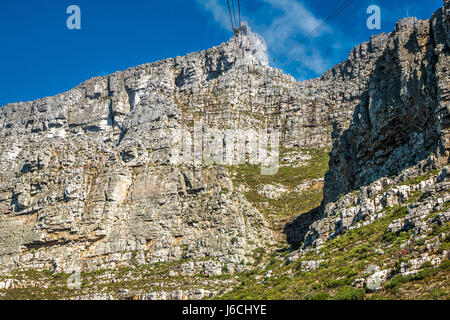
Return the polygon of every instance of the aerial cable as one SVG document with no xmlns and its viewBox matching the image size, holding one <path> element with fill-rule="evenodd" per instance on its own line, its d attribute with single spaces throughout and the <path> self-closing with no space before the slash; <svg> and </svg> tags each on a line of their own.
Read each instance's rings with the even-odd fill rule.
<svg viewBox="0 0 450 320">
<path fill-rule="evenodd" d="M 231 0 L 231 4 L 230 5 L 230 0 L 227 0 L 228 9 L 229 13 L 232 30 L 236 36 L 238 34 L 240 29 L 242 25 L 241 15 L 240 4 L 240 0 L 237 1 L 237 5 L 236 5 L 234 0 Z"/>
<path fill-rule="evenodd" d="M 346 16 L 346 17 L 350 17 L 355 11 L 359 9 L 361 5 L 365 0 L 360 0 L 359 2 L 351 12 L 347 15 Z"/>
<path fill-rule="evenodd" d="M 239 18 L 239 28 L 243 27 L 242 26 L 241 19 L 241 11 L 240 4 L 240 0 L 238 0 L 238 4 Z"/>
<path fill-rule="evenodd" d="M 332 13 L 319 25 L 309 33 L 305 36 L 303 38 L 301 41 L 308 40 L 306 39 L 310 38 L 319 31 L 326 25 L 328 24 L 338 16 L 348 7 L 355 1 L 353 0 L 347 0 Z"/>
<path fill-rule="evenodd" d="M 233 18 L 231 10 L 231 8 L 229 0 L 227 0 L 228 7 L 231 24 L 233 32 L 235 28 L 234 27 Z"/>
<path fill-rule="evenodd" d="M 235 27 L 237 27 L 237 23 L 236 19 L 237 21 L 236 17 L 235 4 L 234 0 L 232 0 L 232 4 L 233 16 L 235 24 Z"/>
<path fill-rule="evenodd" d="M 305 40 L 309 38 L 319 31 L 326 25 L 330 22 L 335 18 L 353 2 L 353 0 L 346 0 L 345 2 L 332 13 L 320 24 L 302 39 L 303 40 Z"/>
<path fill-rule="evenodd" d="M 328 24 L 344 11 L 354 0 L 347 0 L 331 14 L 318 26 L 303 38 L 302 41 L 312 37 L 315 34 L 319 31 L 326 25 Z"/>
</svg>

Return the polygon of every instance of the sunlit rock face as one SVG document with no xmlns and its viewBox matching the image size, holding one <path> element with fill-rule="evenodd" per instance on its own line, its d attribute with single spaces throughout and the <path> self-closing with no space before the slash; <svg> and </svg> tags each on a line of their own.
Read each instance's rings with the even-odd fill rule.
<svg viewBox="0 0 450 320">
<path fill-rule="evenodd" d="M 281 145 L 322 148 L 331 146 L 331 124 L 336 121 L 348 122 L 347 117 L 358 100 L 357 91 L 348 93 L 338 90 L 346 87 L 345 82 L 333 83 L 334 79 L 317 79 L 301 83 L 281 71 L 268 66 L 267 49 L 263 39 L 244 24 L 239 34 L 225 43 L 207 50 L 143 65 L 103 77 L 94 78 L 63 94 L 35 101 L 10 104 L 0 108 L 0 263 L 2 271 L 22 267 L 51 269 L 56 271 L 91 270 L 182 259 L 211 259 L 214 263 L 204 265 L 214 269 L 207 272 L 215 272 L 223 266 L 230 271 L 243 270 L 252 259 L 252 252 L 259 247 L 273 243 L 276 236 L 265 219 L 232 184 L 228 170 L 221 165 L 187 164 L 176 165 L 172 163 L 174 145 L 172 133 L 176 129 L 192 134 L 195 122 L 201 122 L 204 128 L 234 129 L 243 132 L 280 131 Z M 245 137 L 247 145 L 252 139 Z"/>
<path fill-rule="evenodd" d="M 296 84 L 293 78 L 268 66 L 264 41 L 244 27 L 242 34 L 219 46 L 208 50 L 144 65 L 104 77 L 91 79 L 66 93 L 36 101 L 6 105 L 0 109 L 0 263 L 2 271 L 23 267 L 52 269 L 58 272 L 67 272 L 77 269 L 92 270 L 166 261 L 211 259 L 217 263 L 205 264 L 208 272 L 220 272 L 222 266 L 231 271 L 243 270 L 252 261 L 251 254 L 256 248 L 273 243 L 274 236 L 263 216 L 241 195 L 235 192 L 227 170 L 219 165 L 172 165 L 173 130 L 191 130 L 193 120 L 203 120 L 205 127 L 220 123 L 229 128 L 259 129 L 262 125 L 260 120 L 238 116 L 241 111 L 252 112 L 249 101 L 254 100 L 254 106 L 264 113 L 264 100 L 256 102 L 256 90 L 262 90 L 262 82 L 269 81 L 278 87 Z M 239 95 L 249 88 L 255 91 L 243 98 Z M 235 80 L 244 76 L 246 80 L 245 86 Z M 239 48 L 234 47 L 237 40 L 242 42 Z M 272 94 L 266 88 L 263 95 Z M 243 68 L 248 72 L 242 76 Z"/>
<path fill-rule="evenodd" d="M 252 32 L 250 28 L 245 21 L 241 27 L 240 37 L 238 37 L 242 42 L 241 46 L 245 53 L 244 56 L 244 64 L 258 64 L 262 66 L 269 66 L 269 60 L 267 51 L 267 47 L 265 41 L 262 37 L 257 34 Z"/>
<path fill-rule="evenodd" d="M 178 129 L 193 136 L 195 124 L 201 122 L 203 127 L 245 132 L 265 130 L 280 131 L 280 142 L 283 147 L 332 148 L 330 170 L 325 180 L 325 204 L 334 203 L 339 194 L 348 192 L 404 167 L 425 161 L 422 171 L 448 161 L 449 53 L 448 18 L 449 4 L 446 0 L 446 5 L 428 21 L 400 22 L 393 33 L 380 35 L 356 47 L 346 61 L 332 68 L 319 78 L 301 82 L 269 65 L 265 42 L 246 25 L 228 42 L 207 50 L 143 65 L 102 77 L 93 78 L 65 93 L 39 100 L 5 105 L 0 110 L 0 271 L 35 268 L 67 272 L 78 269 L 87 271 L 163 261 L 196 260 L 211 274 L 219 274 L 223 268 L 231 272 L 244 270 L 255 259 L 251 256 L 255 249 L 273 244 L 278 235 L 262 215 L 233 184 L 227 166 L 189 163 L 173 164 L 173 131 Z M 310 242 L 328 237 L 335 225 L 324 220 L 307 230 Z M 355 209 L 341 219 L 344 226 L 351 220 Z M 329 205 L 323 212 L 335 211 L 342 207 Z M 398 189 L 395 198 L 406 192 Z"/>
</svg>

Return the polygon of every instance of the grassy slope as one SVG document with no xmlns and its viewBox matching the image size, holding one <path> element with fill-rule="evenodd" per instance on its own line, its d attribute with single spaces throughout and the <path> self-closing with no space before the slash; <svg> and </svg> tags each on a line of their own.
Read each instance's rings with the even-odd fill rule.
<svg viewBox="0 0 450 320">
<path fill-rule="evenodd" d="M 439 268 L 435 269 L 425 263 L 419 275 L 404 278 L 400 276 L 392 278 L 383 290 L 373 293 L 351 287 L 353 280 L 367 276 L 366 272 L 369 265 L 376 265 L 385 268 L 398 268 L 401 261 L 407 261 L 423 250 L 423 243 L 417 243 L 412 249 L 412 254 L 403 254 L 400 245 L 412 235 L 408 232 L 403 232 L 392 236 L 386 232 L 389 223 L 403 215 L 406 207 L 397 207 L 386 210 L 386 215 L 372 224 L 349 232 L 328 242 L 318 253 L 311 252 L 298 261 L 289 265 L 284 264 L 286 251 L 282 253 L 274 253 L 267 259 L 268 265 L 258 271 L 253 271 L 240 275 L 241 285 L 220 298 L 231 299 L 377 299 L 409 299 L 450 298 L 449 275 L 449 265 L 448 260 L 444 261 Z M 300 270 L 301 262 L 309 260 L 324 260 L 316 271 L 307 272 Z M 447 225 L 434 229 L 430 237 L 436 237 L 443 232 L 450 232 L 450 225 Z M 265 279 L 255 280 L 266 273 L 272 269 L 272 277 Z M 438 250 L 446 250 L 450 244 L 448 237 Z M 381 255 L 374 252 L 378 247 L 385 252 Z"/>
<path fill-rule="evenodd" d="M 100 293 L 110 294 L 117 298 L 119 296 L 126 297 L 120 293 L 125 289 L 130 291 L 129 295 L 142 291 L 147 293 L 154 292 L 170 292 L 178 290 L 182 290 L 186 291 L 200 289 L 223 292 L 229 287 L 229 282 L 237 282 L 229 275 L 209 277 L 203 275 L 189 276 L 169 276 L 169 272 L 187 260 L 173 263 L 156 263 L 148 265 L 137 265 L 130 268 L 120 268 L 109 270 L 100 270 L 93 272 L 85 273 L 81 273 L 80 278 L 82 282 L 80 289 L 68 290 L 67 284 L 70 274 L 53 274 L 48 271 L 38 271 L 34 270 L 18 271 L 12 273 L 13 278 L 18 280 L 21 283 L 29 283 L 33 285 L 23 288 L 18 288 L 6 290 L 0 290 L 0 294 L 5 293 L 0 298 L 9 300 L 22 299 L 48 299 L 52 300 L 59 299 L 73 299 L 77 297 L 91 294 Z M 115 279 L 114 283 L 111 279 Z"/>
<path fill-rule="evenodd" d="M 286 257 L 290 252 L 290 248 L 286 247 L 267 255 L 260 268 L 243 274 L 239 275 L 240 285 L 220 298 L 227 299 L 450 299 L 449 261 L 445 260 L 437 269 L 432 267 L 426 262 L 417 275 L 406 277 L 396 276 L 389 281 L 382 290 L 375 292 L 368 292 L 364 289 L 351 286 L 355 279 L 368 277 L 367 268 L 371 265 L 376 265 L 383 269 L 391 268 L 398 269 L 401 262 L 405 262 L 418 256 L 426 250 L 426 244 L 436 242 L 441 234 L 450 232 L 450 223 L 440 226 L 435 226 L 431 233 L 427 235 L 427 243 L 422 240 L 417 240 L 411 232 L 389 233 L 387 228 L 391 222 L 402 217 L 406 214 L 406 205 L 411 202 L 419 201 L 422 194 L 417 193 L 406 203 L 401 206 L 385 208 L 383 217 L 366 226 L 349 231 L 342 235 L 327 242 L 319 252 L 311 251 L 294 263 L 286 265 Z M 301 267 L 302 261 L 324 260 L 316 270 L 307 272 Z M 449 236 L 441 241 L 438 253 L 450 249 Z M 405 255 L 400 246 L 409 240 L 413 240 L 415 244 L 409 247 Z M 415 184 L 429 178 L 429 174 L 405 183 Z M 448 209 L 448 204 L 444 204 L 442 211 Z M 381 249 L 383 254 L 376 253 L 375 249 Z M 270 271 L 271 277 L 264 277 Z M 434 212 L 428 218 L 438 213 Z"/>
<path fill-rule="evenodd" d="M 304 164 L 299 166 L 293 166 L 287 161 L 280 161 L 280 167 L 278 173 L 273 176 L 266 176 L 260 175 L 260 166 L 252 165 L 247 164 L 229 168 L 233 175 L 233 182 L 235 186 L 244 185 L 249 189 L 244 194 L 248 200 L 264 214 L 268 218 L 274 222 L 281 219 L 283 221 L 308 211 L 320 205 L 323 197 L 323 190 L 322 186 L 299 193 L 294 192 L 294 188 L 303 182 L 319 178 L 323 178 L 328 168 L 328 164 L 329 158 L 327 149 L 304 149 L 297 148 L 293 149 L 280 149 L 280 159 L 284 158 L 293 152 L 309 155 L 312 158 Z M 277 199 L 268 199 L 257 192 L 266 184 L 278 184 L 283 186 L 289 191 Z"/>
</svg>

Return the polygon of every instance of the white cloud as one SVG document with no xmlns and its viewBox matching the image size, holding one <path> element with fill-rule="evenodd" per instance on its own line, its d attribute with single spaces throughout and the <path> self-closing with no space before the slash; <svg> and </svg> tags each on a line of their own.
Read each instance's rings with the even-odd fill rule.
<svg viewBox="0 0 450 320">
<path fill-rule="evenodd" d="M 300 61 L 302 61 L 302 66 L 297 68 L 297 71 L 302 74 L 306 73 L 302 69 L 306 68 L 307 69 L 314 72 L 314 73 L 319 74 L 323 73 L 327 68 L 327 64 L 322 56 L 320 51 L 314 49 L 306 48 L 300 45 L 293 48 L 289 53 L 291 55 L 295 57 Z M 302 72 L 299 71 L 302 70 Z"/>
<path fill-rule="evenodd" d="M 314 15 L 311 10 L 306 7 L 303 1 L 297 0 L 253 0 L 259 2 L 263 9 L 259 11 L 251 13 L 251 17 L 243 16 L 243 20 L 248 20 L 251 28 L 262 35 L 267 43 L 269 52 L 272 58 L 278 62 L 277 65 L 282 68 L 287 64 L 296 64 L 297 73 L 296 76 L 302 79 L 311 77 L 311 73 L 318 75 L 322 74 L 326 70 L 329 65 L 329 53 L 313 48 L 307 43 L 299 42 L 302 37 L 308 34 L 320 24 L 322 20 Z M 219 23 L 221 27 L 230 30 L 230 20 L 226 2 L 221 0 L 195 0 L 200 7 L 211 13 L 215 21 Z M 313 36 L 319 38 L 334 31 L 329 28 L 325 27 L 321 31 Z"/>
<path fill-rule="evenodd" d="M 273 20 L 269 28 L 265 32 L 268 37 L 267 42 L 278 41 L 288 39 L 300 35 L 306 35 L 321 23 L 321 20 L 317 18 L 302 4 L 294 0 L 261 0 L 264 2 L 269 4 L 274 9 L 280 10 L 283 13 Z"/>
</svg>

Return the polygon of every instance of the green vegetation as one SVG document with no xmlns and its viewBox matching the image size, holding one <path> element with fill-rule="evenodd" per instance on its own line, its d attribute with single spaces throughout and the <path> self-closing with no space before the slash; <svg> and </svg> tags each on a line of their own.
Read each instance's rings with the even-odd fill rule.
<svg viewBox="0 0 450 320">
<path fill-rule="evenodd" d="M 277 174 L 272 176 L 260 175 L 260 166 L 256 165 L 245 164 L 228 168 L 233 175 L 233 182 L 236 187 L 242 185 L 247 187 L 248 191 L 243 193 L 247 199 L 268 217 L 274 216 L 283 217 L 291 217 L 308 211 L 319 206 L 323 198 L 323 184 L 317 183 L 301 192 L 295 192 L 294 188 L 304 182 L 320 178 L 323 178 L 328 169 L 329 155 L 329 150 L 325 149 L 312 149 L 292 148 L 293 149 L 280 148 L 280 159 L 283 159 L 293 153 L 307 155 L 312 158 L 303 164 L 297 166 L 293 163 L 286 161 L 281 161 L 279 170 Z M 278 199 L 269 199 L 258 193 L 264 185 L 268 184 L 281 185 L 288 191 L 282 194 Z"/>
<path fill-rule="evenodd" d="M 324 177 L 324 176 L 328 169 L 329 153 L 329 149 L 308 149 L 296 148 L 290 149 L 280 148 L 280 159 L 285 158 L 291 152 L 300 152 L 313 157 L 307 161 L 306 165 L 297 167 L 292 166 L 287 162 L 281 161 L 281 165 L 277 174 L 273 176 L 264 176 L 260 174 L 260 166 L 247 164 L 239 166 L 230 167 L 230 170 L 237 174 L 233 181 L 237 184 L 245 184 L 252 188 L 267 184 L 279 183 L 291 189 L 293 189 L 303 181 L 315 179 Z"/>
<path fill-rule="evenodd" d="M 139 265 L 108 270 L 99 270 L 91 272 L 82 272 L 80 276 L 81 282 L 81 288 L 72 290 L 68 289 L 67 282 L 71 274 L 54 274 L 47 270 L 28 270 L 16 271 L 12 273 L 10 278 L 16 279 L 18 284 L 23 283 L 33 283 L 33 285 L 23 288 L 17 288 L 5 290 L 0 290 L 0 299 L 17 299 L 38 300 L 72 299 L 78 296 L 100 293 L 118 295 L 120 291 L 125 289 L 129 290 L 131 294 L 144 290 L 146 292 L 159 292 L 164 291 L 169 292 L 177 290 L 188 290 L 199 288 L 214 290 L 224 290 L 227 286 L 225 283 L 221 285 L 221 281 L 229 280 L 231 276 L 229 273 L 222 276 L 210 277 L 201 274 L 193 276 L 179 275 L 169 276 L 170 271 L 175 270 L 181 264 L 188 260 L 169 263 L 155 263 L 147 265 Z M 228 267 L 224 265 L 222 269 L 224 273 L 229 272 Z M 159 285 L 164 282 L 164 286 Z"/>
<path fill-rule="evenodd" d="M 296 262 L 279 267 L 285 260 L 285 256 L 276 252 L 265 258 L 270 263 L 262 263 L 265 267 L 251 273 L 246 273 L 239 276 L 240 285 L 236 287 L 231 291 L 220 297 L 224 299 L 296 299 L 325 300 L 329 299 L 344 300 L 371 299 L 448 299 L 450 295 L 448 284 L 448 276 L 449 260 L 445 260 L 438 268 L 433 268 L 431 263 L 424 263 L 418 273 L 407 277 L 395 276 L 387 282 L 384 289 L 374 292 L 351 286 L 356 279 L 368 277 L 368 267 L 372 265 L 386 268 L 398 269 L 401 263 L 406 263 L 413 258 L 414 252 L 404 254 L 400 246 L 406 241 L 414 237 L 411 232 L 389 233 L 387 228 L 391 222 L 402 217 L 406 214 L 406 204 L 399 206 L 385 208 L 383 217 L 368 225 L 348 231 L 344 234 L 329 241 L 317 251 L 313 250 L 304 255 Z M 307 271 L 302 267 L 302 263 L 310 260 L 324 260 L 317 269 Z M 262 278 L 269 270 L 273 270 L 270 278 Z M 382 254 L 375 253 L 375 249 L 382 249 Z"/>
<path fill-rule="evenodd" d="M 429 179 L 433 176 L 437 175 L 439 172 L 439 170 L 432 170 L 423 175 L 412 178 L 409 179 L 401 183 L 400 185 L 415 185 L 420 183 Z"/>
<path fill-rule="evenodd" d="M 348 286 L 343 286 L 338 289 L 335 298 L 337 300 L 359 300 L 363 298 L 365 294 L 365 290 L 361 288 L 356 288 Z"/>
<path fill-rule="evenodd" d="M 426 262 L 422 265 L 420 270 L 416 274 L 405 276 L 399 275 L 395 276 L 387 283 L 385 287 L 394 291 L 396 291 L 403 286 L 408 283 L 421 280 L 433 278 L 438 273 L 449 269 L 449 264 L 450 260 L 445 260 L 437 269 L 433 268 L 431 262 Z M 448 295 L 448 290 L 447 293 Z"/>
</svg>

